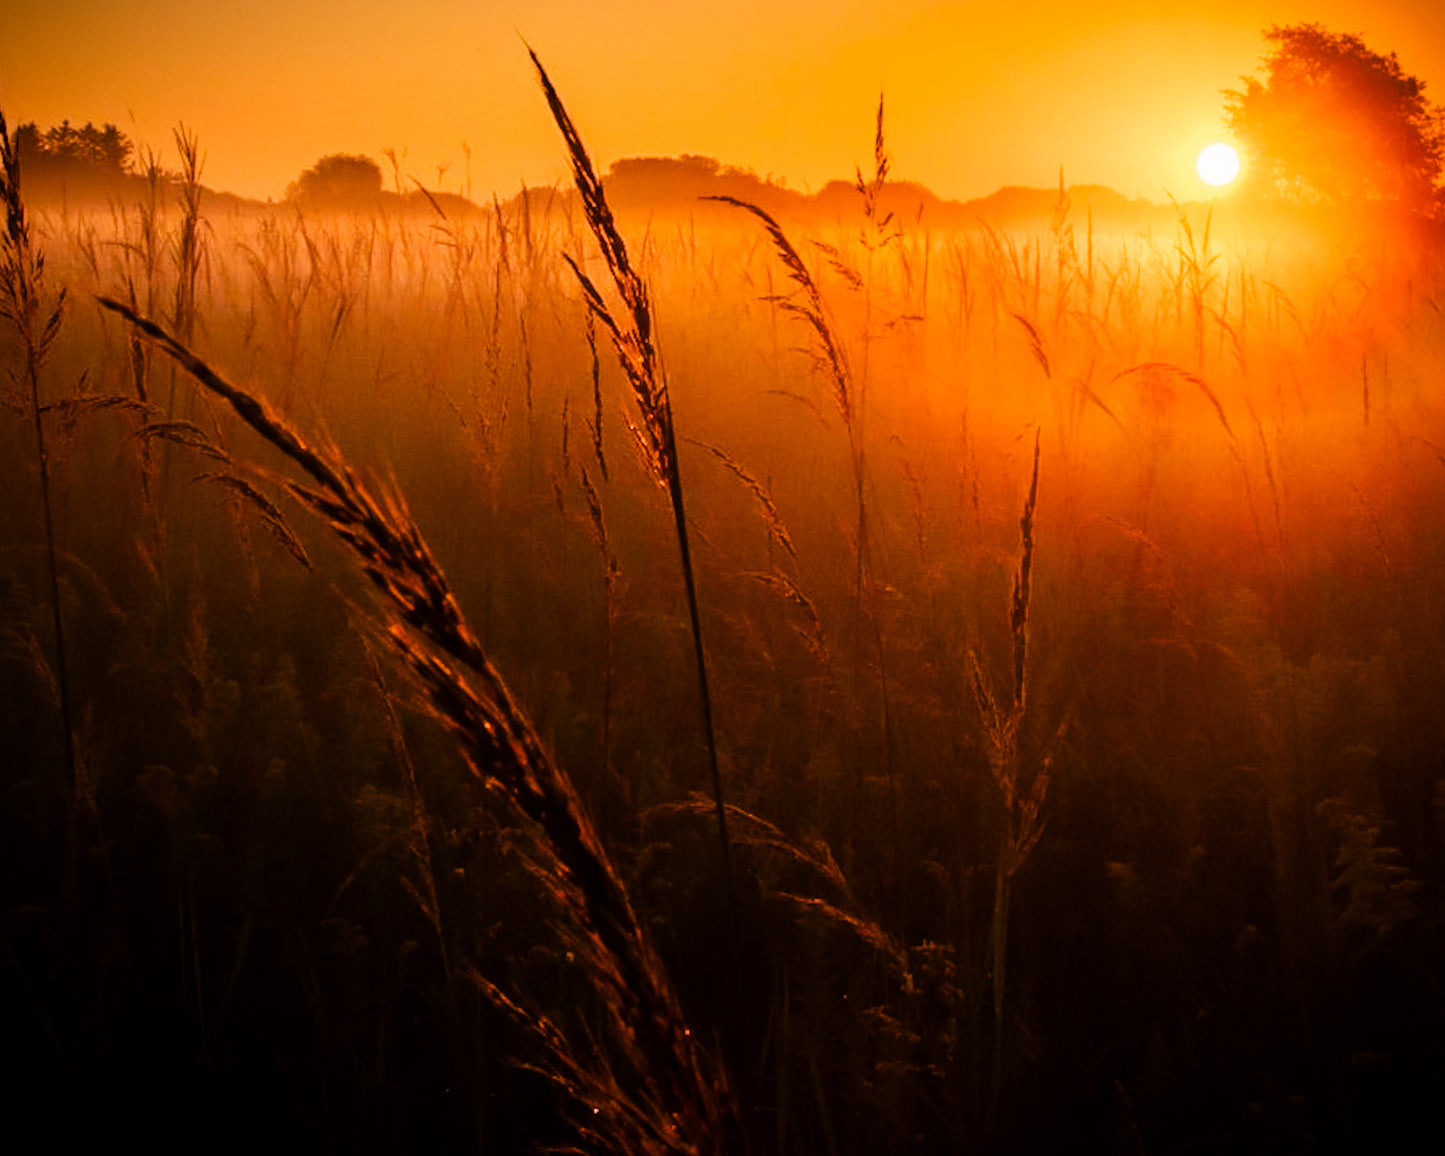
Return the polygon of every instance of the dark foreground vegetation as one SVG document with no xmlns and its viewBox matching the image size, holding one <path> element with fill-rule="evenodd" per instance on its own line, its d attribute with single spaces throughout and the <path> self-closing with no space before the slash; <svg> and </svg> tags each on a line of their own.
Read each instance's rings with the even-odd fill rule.
<svg viewBox="0 0 1445 1156">
<path fill-rule="evenodd" d="M 1438 1134 L 1445 1093 L 1445 416 L 1440 245 L 1430 229 L 1252 230 L 1191 206 L 1158 231 L 1104 234 L 1059 191 L 1048 222 L 1029 235 L 892 213 L 884 139 L 838 224 L 786 220 L 728 191 L 675 217 L 617 222 L 550 86 L 580 192 L 520 198 L 475 215 L 208 210 L 194 138 L 181 133 L 177 191 L 141 181 L 97 211 L 23 202 L 7 155 L 0 478 L 0 1045 L 11 1063 L 0 1135 L 15 1150 L 529 1151 L 894 1153 L 1411 1151 Z"/>
</svg>

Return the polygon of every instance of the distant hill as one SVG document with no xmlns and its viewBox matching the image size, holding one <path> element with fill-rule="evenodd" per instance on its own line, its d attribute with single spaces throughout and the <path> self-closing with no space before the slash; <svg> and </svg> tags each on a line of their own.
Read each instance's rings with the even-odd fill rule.
<svg viewBox="0 0 1445 1156">
<path fill-rule="evenodd" d="M 610 203 L 619 216 L 695 214 L 706 197 L 727 196 L 753 203 L 773 214 L 799 219 L 843 222 L 857 219 L 863 197 L 853 182 L 833 180 L 816 193 L 803 193 L 711 157 L 687 155 L 679 157 L 635 157 L 614 162 L 603 179 Z M 945 200 L 917 182 L 888 181 L 879 195 L 880 210 L 906 227 L 1034 229 L 1049 227 L 1059 202 L 1059 189 L 1004 187 L 986 197 L 965 201 Z M 1081 221 L 1090 213 L 1097 225 L 1115 227 L 1142 224 L 1158 214 L 1159 207 L 1146 200 L 1132 200 L 1105 186 L 1079 185 L 1065 190 L 1070 221 Z"/>
<path fill-rule="evenodd" d="M 1047 222 L 1052 220 L 1059 202 L 1059 190 L 1006 186 L 985 197 L 962 203 L 953 202 L 954 210 L 963 209 L 979 220 L 1001 225 L 1040 220 Z M 1090 213 L 1096 221 L 1105 220 L 1112 223 L 1137 222 L 1152 214 L 1159 207 L 1144 199 L 1132 200 L 1104 185 L 1074 185 L 1065 190 L 1070 217 L 1077 220 Z"/>
<path fill-rule="evenodd" d="M 611 206 L 619 213 L 648 212 L 692 212 L 705 197 L 729 196 L 756 204 L 769 211 L 797 211 L 806 204 L 807 196 L 770 180 L 762 179 L 749 170 L 723 164 L 715 158 L 693 155 L 676 157 L 639 157 L 622 159 L 612 164 L 603 180 Z"/>
<path fill-rule="evenodd" d="M 376 211 L 436 216 L 438 212 L 450 219 L 459 219 L 483 211 L 483 207 L 456 193 L 413 191 L 401 194 L 385 190 L 363 199 L 320 206 L 302 201 L 284 200 L 280 202 L 262 201 L 203 186 L 202 214 L 246 215 L 287 204 L 309 215 L 314 213 L 345 212 L 367 214 Z M 130 205 L 145 202 L 151 194 L 146 177 L 132 173 L 113 174 L 36 172 L 22 169 L 21 188 L 24 199 L 35 208 L 67 207 L 108 209 L 110 205 Z M 174 208 L 181 202 L 180 181 L 174 174 L 164 174 L 158 182 L 156 197 L 160 208 Z"/>
<path fill-rule="evenodd" d="M 707 204 L 707 198 L 725 196 L 752 203 L 781 219 L 817 223 L 851 223 L 858 219 L 863 197 L 852 181 L 833 180 L 812 194 L 708 156 L 687 154 L 667 157 L 630 157 L 613 162 L 603 179 L 610 205 L 621 219 L 724 218 L 730 210 Z M 1059 204 L 1059 190 L 1008 186 L 981 198 L 962 201 L 943 199 L 920 183 L 889 180 L 880 192 L 880 209 L 906 228 L 1047 230 Z M 145 178 L 113 171 L 103 177 L 67 172 L 32 172 L 23 191 L 35 205 L 135 202 L 147 197 Z M 1068 219 L 1077 226 L 1090 216 L 1097 228 L 1132 228 L 1173 221 L 1175 209 L 1140 199 L 1134 201 L 1103 185 L 1080 185 L 1067 188 Z M 307 213 L 345 211 L 365 214 L 374 211 L 442 215 L 456 221 L 492 208 L 454 193 L 413 190 L 405 193 L 378 190 L 348 204 L 324 206 L 304 200 L 286 202 Z M 576 197 L 570 186 L 524 189 L 499 203 L 517 209 L 525 197 L 527 212 L 540 217 Z M 204 211 L 236 216 L 258 211 L 271 204 L 207 189 L 203 201 Z M 161 180 L 160 200 L 167 204 L 178 197 L 173 176 Z"/>
</svg>

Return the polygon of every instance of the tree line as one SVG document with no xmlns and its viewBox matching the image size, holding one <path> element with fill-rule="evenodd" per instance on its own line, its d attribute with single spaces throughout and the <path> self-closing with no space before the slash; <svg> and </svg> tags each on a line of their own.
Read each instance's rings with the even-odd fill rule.
<svg viewBox="0 0 1445 1156">
<path fill-rule="evenodd" d="M 1348 207 L 1371 203 L 1426 216 L 1445 216 L 1445 108 L 1426 99 L 1424 81 L 1406 72 L 1395 54 L 1374 53 L 1358 35 L 1332 33 L 1316 23 L 1269 27 L 1259 75 L 1242 78 L 1242 88 L 1224 90 L 1223 124 L 1246 158 L 1245 184 L 1255 196 L 1288 204 L 1321 204 Z M 107 183 L 132 173 L 137 151 L 131 139 L 114 124 L 76 126 L 68 120 L 42 131 L 35 121 L 17 126 L 13 144 L 23 171 L 39 185 Z M 338 153 L 323 156 L 287 187 L 286 199 L 313 207 L 339 208 L 375 204 L 382 196 L 382 169 L 371 157 Z M 700 160 L 684 157 L 677 164 Z"/>
<path fill-rule="evenodd" d="M 111 122 L 97 128 L 91 121 L 78 129 L 68 120 L 42 131 L 36 122 L 21 124 L 15 130 L 14 148 L 23 172 L 30 176 L 74 176 L 84 178 L 122 177 L 130 173 L 135 147 L 130 138 Z"/>
</svg>

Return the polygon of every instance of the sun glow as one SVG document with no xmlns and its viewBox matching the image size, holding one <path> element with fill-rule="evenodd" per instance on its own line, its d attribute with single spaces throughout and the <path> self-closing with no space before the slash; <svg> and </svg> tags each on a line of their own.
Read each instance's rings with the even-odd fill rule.
<svg viewBox="0 0 1445 1156">
<path fill-rule="evenodd" d="M 1209 145 L 1200 152 L 1196 161 L 1196 170 L 1201 179 L 1210 186 L 1221 187 L 1227 185 L 1236 178 L 1240 170 L 1240 161 L 1236 150 L 1228 144 L 1220 142 Z"/>
</svg>

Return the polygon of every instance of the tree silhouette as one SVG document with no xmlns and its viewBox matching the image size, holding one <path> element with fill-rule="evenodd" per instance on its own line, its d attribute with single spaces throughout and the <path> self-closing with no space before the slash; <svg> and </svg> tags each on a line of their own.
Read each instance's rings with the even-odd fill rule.
<svg viewBox="0 0 1445 1156">
<path fill-rule="evenodd" d="M 365 206 L 375 203 L 380 197 L 382 189 L 382 172 L 377 162 L 368 156 L 338 153 L 324 156 L 313 166 L 304 171 L 287 189 L 288 199 L 318 207 L 339 208 Z"/>
<path fill-rule="evenodd" d="M 131 140 L 112 123 L 99 128 L 89 121 L 81 128 L 76 128 L 67 120 L 43 131 L 33 122 L 16 126 L 15 148 L 24 173 L 43 178 L 74 178 L 83 181 L 119 178 L 128 172 L 133 149 Z"/>
<path fill-rule="evenodd" d="M 1225 122 L 1250 161 L 1254 181 L 1262 192 L 1298 202 L 1349 205 L 1370 201 L 1391 203 L 1422 213 L 1441 208 L 1439 185 L 1445 153 L 1445 128 L 1441 109 L 1425 100 L 1424 82 L 1404 72 L 1395 54 L 1382 56 L 1369 50 L 1357 35 L 1331 33 L 1317 24 L 1272 26 L 1264 35 L 1271 48 L 1263 61 L 1263 78 L 1244 77 L 1244 90 L 1226 89 Z"/>
</svg>

